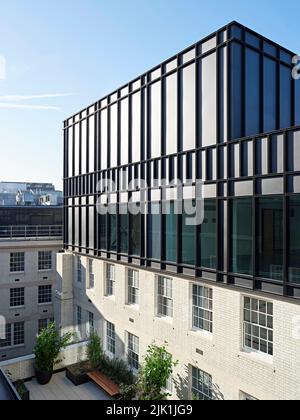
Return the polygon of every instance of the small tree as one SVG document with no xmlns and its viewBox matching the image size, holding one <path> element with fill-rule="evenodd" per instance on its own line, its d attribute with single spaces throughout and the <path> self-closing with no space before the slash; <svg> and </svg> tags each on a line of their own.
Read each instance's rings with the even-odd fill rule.
<svg viewBox="0 0 300 420">
<path fill-rule="evenodd" d="M 89 341 L 87 347 L 87 356 L 89 364 L 91 369 L 98 369 L 100 366 L 103 360 L 104 356 L 101 339 L 100 338 L 96 332 L 92 332 L 90 336 Z"/>
<path fill-rule="evenodd" d="M 141 369 L 138 386 L 138 396 L 140 400 L 162 400 L 171 395 L 163 392 L 167 382 L 173 372 L 173 368 L 178 364 L 174 362 L 171 354 L 167 352 L 166 347 L 160 347 L 153 345 L 148 348 L 143 367 Z"/>
<path fill-rule="evenodd" d="M 58 359 L 61 351 L 71 342 L 73 335 L 72 333 L 68 333 L 62 336 L 60 334 L 56 327 L 55 323 L 51 323 L 48 327 L 42 330 L 37 339 L 34 351 L 35 355 L 35 366 L 39 371 L 44 372 L 52 372 L 55 364 L 56 364 L 62 361 Z"/>
</svg>

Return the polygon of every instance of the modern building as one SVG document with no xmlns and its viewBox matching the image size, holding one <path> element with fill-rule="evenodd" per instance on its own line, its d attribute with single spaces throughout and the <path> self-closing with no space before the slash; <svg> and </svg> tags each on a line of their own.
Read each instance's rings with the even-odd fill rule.
<svg viewBox="0 0 300 420">
<path fill-rule="evenodd" d="M 68 119 L 64 122 L 64 254 L 58 254 L 58 270 L 62 279 L 59 299 L 63 301 L 60 323 L 66 328 L 74 326 L 82 340 L 93 328 L 100 332 L 107 354 L 126 358 L 134 371 L 138 369 L 147 348 L 153 342 L 167 346 L 179 364 L 167 386 L 174 398 L 225 399 L 300 399 L 300 81 L 293 77 L 293 53 L 234 21 Z M 196 226 L 188 222 L 191 217 L 185 206 L 197 203 L 199 179 L 204 200 L 204 215 Z M 183 198 L 185 210 L 177 215 L 178 202 Z M 128 212 L 128 204 L 142 211 Z"/>
<path fill-rule="evenodd" d="M 56 253 L 62 249 L 63 217 L 63 211 L 61 207 L 24 207 L 15 207 L 0 207 L 0 362 L 32 354 L 38 332 L 54 319 L 54 296 L 56 288 Z"/>
<path fill-rule="evenodd" d="M 7 182 L 0 182 L 0 206 L 12 206 L 16 205 L 20 206 L 47 205 L 63 205 L 63 195 L 61 191 L 56 191 L 54 184 L 40 183 L 29 183 Z"/>
</svg>

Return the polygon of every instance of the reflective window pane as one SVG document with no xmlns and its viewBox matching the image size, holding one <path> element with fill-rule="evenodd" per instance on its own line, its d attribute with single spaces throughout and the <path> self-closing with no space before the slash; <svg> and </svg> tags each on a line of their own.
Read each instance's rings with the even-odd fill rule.
<svg viewBox="0 0 300 420">
<path fill-rule="evenodd" d="M 300 284 L 300 234 L 299 236 L 300 228 L 300 196 L 296 195 L 289 198 L 289 255 L 288 259 L 289 263 L 289 282 Z"/>
<path fill-rule="evenodd" d="M 118 164 L 118 108 L 117 104 L 116 104 L 111 107 L 110 112 L 110 166 L 115 168 Z"/>
<path fill-rule="evenodd" d="M 165 127 L 166 131 L 166 154 L 172 154 L 177 153 L 177 136 L 178 130 L 177 123 L 177 106 L 178 102 L 177 97 L 177 73 L 170 75 L 166 79 L 166 123 Z"/>
<path fill-rule="evenodd" d="M 203 222 L 201 226 L 201 232 L 199 240 L 200 241 L 199 245 L 201 250 L 201 259 L 200 264 L 202 267 L 215 269 L 217 265 L 216 258 L 216 233 L 217 229 L 216 208 L 216 200 L 205 200 L 204 207 L 204 218 Z"/>
<path fill-rule="evenodd" d="M 108 135 L 108 129 L 107 114 L 107 110 L 105 110 L 101 112 L 101 169 L 107 169 L 107 153 Z"/>
<path fill-rule="evenodd" d="M 195 265 L 195 245 L 196 229 L 195 225 L 191 224 L 190 225 L 192 216 L 190 210 L 193 206 L 193 201 L 186 201 L 184 207 L 184 211 L 182 216 L 181 237 L 181 263 L 189 265 Z M 186 205 L 190 207 L 189 209 Z"/>
<path fill-rule="evenodd" d="M 151 158 L 161 157 L 161 82 L 157 82 L 150 86 L 151 102 L 150 111 L 151 117 Z"/>
<path fill-rule="evenodd" d="M 125 99 L 121 101 L 121 127 L 120 134 L 121 138 L 120 151 L 120 155 L 121 165 L 125 165 L 129 163 L 128 155 L 129 141 L 129 114 L 128 99 Z"/>
<path fill-rule="evenodd" d="M 181 92 L 182 100 L 182 147 L 183 151 L 191 150 L 195 148 L 195 83 L 195 63 L 182 70 L 182 94 Z"/>
<path fill-rule="evenodd" d="M 165 216 L 165 251 L 166 261 L 171 262 L 176 262 L 177 260 L 177 216 L 175 213 L 175 202 L 169 202 L 165 204 L 169 207 L 167 213 Z"/>
<path fill-rule="evenodd" d="M 202 86 L 201 90 L 202 94 L 202 112 L 201 116 L 202 136 L 202 147 L 208 146 L 216 144 L 216 140 L 217 114 L 216 116 L 217 108 L 216 102 L 217 94 L 217 84 L 216 61 L 216 52 L 202 59 L 201 64 L 201 76 Z"/>
<path fill-rule="evenodd" d="M 260 57 L 259 53 L 247 48 L 246 51 L 246 107 L 245 111 L 246 115 L 246 136 L 250 135 L 255 134 L 260 132 L 260 70 Z"/>
<path fill-rule="evenodd" d="M 232 205 L 232 211 L 231 215 L 232 221 L 231 243 L 232 251 L 232 264 L 231 271 L 235 273 L 251 275 L 253 274 L 252 230 L 252 198 L 243 198 L 239 199 L 233 200 Z"/>
<path fill-rule="evenodd" d="M 140 161 L 141 157 L 141 93 L 139 92 L 132 96 L 132 162 L 136 162 Z"/>
<path fill-rule="evenodd" d="M 265 278 L 281 281 L 283 280 L 283 197 L 269 197 L 259 199 L 259 212 L 258 216 L 259 230 L 258 244 L 259 246 L 259 276 Z"/>
<path fill-rule="evenodd" d="M 149 257 L 156 260 L 160 260 L 161 256 L 161 224 L 160 207 L 160 203 L 152 203 L 150 207 L 150 213 L 148 217 L 148 253 Z"/>
</svg>

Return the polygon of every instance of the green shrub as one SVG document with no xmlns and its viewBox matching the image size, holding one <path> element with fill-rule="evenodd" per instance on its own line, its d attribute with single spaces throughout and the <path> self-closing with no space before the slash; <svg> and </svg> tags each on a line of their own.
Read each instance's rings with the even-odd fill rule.
<svg viewBox="0 0 300 420">
<path fill-rule="evenodd" d="M 121 359 L 111 359 L 105 355 L 100 366 L 100 371 L 114 382 L 119 385 L 123 384 L 128 385 L 132 385 L 134 380 L 133 375 L 126 363 Z"/>
<path fill-rule="evenodd" d="M 44 372 L 52 372 L 54 365 L 61 362 L 58 358 L 61 351 L 71 342 L 73 335 L 72 333 L 68 333 L 62 336 L 56 328 L 55 323 L 51 323 L 48 327 L 42 330 L 37 339 L 34 351 L 35 357 L 35 365 L 38 370 Z"/>
<path fill-rule="evenodd" d="M 177 362 L 174 362 L 170 353 L 168 353 L 165 347 L 160 347 L 153 345 L 148 348 L 144 363 L 141 369 L 139 379 L 138 394 L 140 400 L 164 400 L 170 395 L 163 392 L 167 382 L 173 372 L 173 367 L 177 366 Z"/>
<path fill-rule="evenodd" d="M 98 369 L 102 363 L 103 362 L 104 354 L 102 346 L 102 343 L 100 338 L 96 332 L 92 332 L 94 333 L 91 333 L 87 347 L 87 356 L 89 363 L 91 369 Z"/>
</svg>

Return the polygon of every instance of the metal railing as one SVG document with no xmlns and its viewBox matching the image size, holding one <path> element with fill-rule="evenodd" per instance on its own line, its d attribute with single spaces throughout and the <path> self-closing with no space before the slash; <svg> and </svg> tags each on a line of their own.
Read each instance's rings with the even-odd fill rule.
<svg viewBox="0 0 300 420">
<path fill-rule="evenodd" d="M 13 226 L 0 226 L 0 240 L 3 239 L 17 240 L 19 239 L 34 240 L 42 238 L 52 239 L 61 238 L 63 237 L 63 225 L 48 225 L 20 226 L 15 225 Z"/>
</svg>

